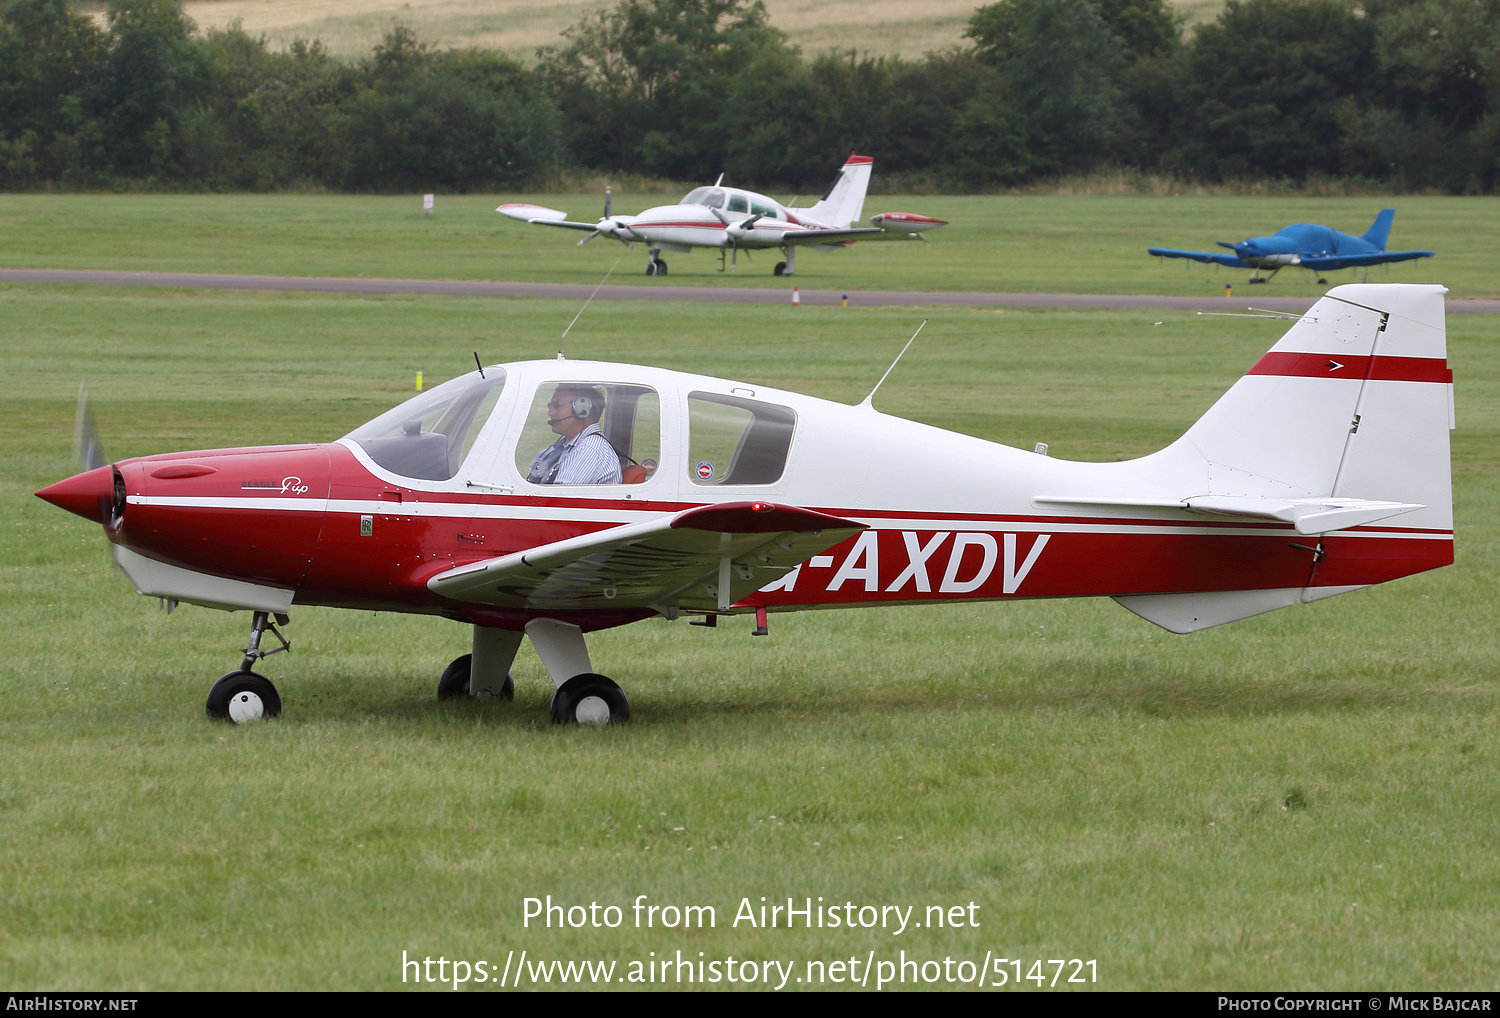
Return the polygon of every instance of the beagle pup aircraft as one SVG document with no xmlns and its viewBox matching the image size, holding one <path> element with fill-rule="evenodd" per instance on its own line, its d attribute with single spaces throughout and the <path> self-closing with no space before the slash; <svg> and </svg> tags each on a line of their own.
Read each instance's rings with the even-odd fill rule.
<svg viewBox="0 0 1500 1018">
<path fill-rule="evenodd" d="M 637 215 L 611 215 L 611 194 L 607 187 L 603 217 L 595 223 L 569 221 L 565 212 L 529 204 L 503 204 L 495 210 L 505 216 L 534 224 L 589 232 L 578 244 L 603 236 L 618 240 L 633 248 L 632 240 L 646 244 L 648 255 L 647 275 L 667 275 L 667 264 L 659 255 L 664 251 L 688 253 L 693 247 L 713 247 L 721 251 L 721 272 L 724 254 L 728 252 L 731 272 L 737 268 L 738 250 L 780 248 L 786 259 L 775 266 L 774 276 L 794 275 L 796 249 L 802 245 L 832 252 L 859 240 L 923 240 L 925 232 L 948 224 L 944 221 L 909 213 L 882 213 L 871 217 L 872 227 L 854 227 L 861 216 L 873 162 L 869 156 L 851 155 L 821 201 L 806 209 L 784 206 L 767 196 L 754 192 L 716 185 L 694 189 L 675 205 L 653 207 Z"/>
<path fill-rule="evenodd" d="M 1298 224 L 1285 227 L 1270 236 L 1247 239 L 1237 243 L 1217 242 L 1219 246 L 1232 250 L 1232 254 L 1200 252 L 1166 248 L 1149 248 L 1147 253 L 1163 258 L 1182 258 L 1234 268 L 1254 268 L 1249 284 L 1267 283 L 1282 267 L 1293 266 L 1315 272 L 1319 284 L 1327 283 L 1322 273 L 1338 269 L 1377 265 L 1435 256 L 1435 252 L 1428 250 L 1391 251 L 1385 250 L 1394 216 L 1395 209 L 1385 209 L 1380 212 L 1369 230 L 1361 236 L 1355 236 L 1318 224 Z M 1270 275 L 1263 278 L 1258 274 L 1264 269 L 1270 269 Z"/>
<path fill-rule="evenodd" d="M 754 615 L 757 634 L 782 610 L 1102 595 L 1179 634 L 1306 603 L 1452 563 L 1451 375 L 1446 362 L 1443 286 L 1345 285 L 1329 291 L 1176 442 L 1130 462 L 1066 462 L 851 406 L 752 384 L 648 367 L 561 358 L 482 367 L 417 396 L 329 444 L 181 452 L 104 462 L 37 495 L 101 525 L 115 559 L 140 594 L 254 614 L 242 664 L 212 687 L 208 713 L 238 722 L 281 710 L 273 685 L 252 669 L 299 604 L 440 615 L 471 628 L 471 649 L 442 673 L 438 695 L 511 697 L 509 666 L 529 637 L 555 686 L 555 720 L 605 722 L 629 717 L 625 694 L 593 669 L 584 637 L 589 632 L 656 617 Z"/>
</svg>

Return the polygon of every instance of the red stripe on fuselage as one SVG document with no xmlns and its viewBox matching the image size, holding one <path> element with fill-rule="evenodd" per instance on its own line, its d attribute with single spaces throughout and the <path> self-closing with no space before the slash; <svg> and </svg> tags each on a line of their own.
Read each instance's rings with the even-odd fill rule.
<svg viewBox="0 0 1500 1018">
<path fill-rule="evenodd" d="M 183 568 L 297 589 L 296 603 L 472 616 L 471 607 L 436 597 L 425 587 L 428 578 L 446 569 L 618 526 L 612 510 L 634 520 L 642 513 L 672 513 L 704 503 L 426 492 L 387 483 L 371 475 L 347 447 L 332 445 L 288 450 L 245 450 L 253 455 L 216 458 L 214 474 L 166 480 L 147 476 L 147 460 L 121 464 L 133 496 L 223 499 L 217 507 L 131 503 L 115 539 Z M 1103 595 L 1374 584 L 1453 562 L 1452 531 L 1369 526 L 1321 539 L 1326 556 L 1314 571 L 1309 546 L 1319 539 L 1299 537 L 1288 525 L 1234 521 L 1138 519 L 1103 516 L 1021 515 L 828 508 L 819 511 L 874 523 L 879 529 L 849 539 L 801 567 L 789 589 L 758 593 L 738 602 L 740 608 Z M 267 497 L 286 498 L 301 485 L 285 485 L 290 473 L 309 483 L 307 510 L 268 507 Z M 510 506 L 525 507 L 532 519 L 504 517 Z M 361 516 L 371 516 L 370 533 L 361 532 Z"/>
<path fill-rule="evenodd" d="M 835 605 L 978 599 L 1096 596 L 1282 588 L 1369 585 L 1452 563 L 1452 538 L 1396 537 L 1330 537 L 1322 540 L 1325 557 L 1315 570 L 1309 540 L 1289 531 L 1286 535 L 954 532 L 939 540 L 939 532 L 887 530 L 865 538 L 854 537 L 804 565 L 783 589 L 758 592 L 740 602 L 740 606 Z M 926 553 L 925 563 L 913 570 L 912 563 Z"/>
<path fill-rule="evenodd" d="M 1452 373 L 1444 359 L 1389 356 L 1352 356 L 1322 353 L 1294 352 L 1272 352 L 1267 354 L 1247 373 L 1251 375 L 1275 375 L 1295 377 L 1341 378 L 1427 382 L 1452 382 Z"/>
</svg>

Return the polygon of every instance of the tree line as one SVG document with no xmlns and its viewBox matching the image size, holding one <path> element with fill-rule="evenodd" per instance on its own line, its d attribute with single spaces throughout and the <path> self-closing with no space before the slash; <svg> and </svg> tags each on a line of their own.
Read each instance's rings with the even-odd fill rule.
<svg viewBox="0 0 1500 1018">
<path fill-rule="evenodd" d="M 109 0 L 102 25 L 62 0 L 0 0 L 0 187 L 151 188 L 250 190 L 314 187 L 346 191 L 480 190 L 537 187 L 572 171 L 625 172 L 694 182 L 727 176 L 765 188 L 819 188 L 852 150 L 876 156 L 882 174 L 907 175 L 931 187 L 964 190 L 1010 186 L 1121 167 L 1205 182 L 1354 177 L 1399 190 L 1489 193 L 1500 179 L 1500 0 L 1230 0 L 1218 18 L 1187 33 L 1165 0 L 1003 0 L 976 9 L 961 46 L 913 60 L 842 52 L 807 57 L 770 21 L 761 0 L 627 0 L 580 20 L 530 66 L 490 50 L 433 48 L 396 23 L 365 58 L 337 60 L 316 41 L 299 40 L 279 51 L 236 26 L 199 33 L 176 0 Z"/>
</svg>

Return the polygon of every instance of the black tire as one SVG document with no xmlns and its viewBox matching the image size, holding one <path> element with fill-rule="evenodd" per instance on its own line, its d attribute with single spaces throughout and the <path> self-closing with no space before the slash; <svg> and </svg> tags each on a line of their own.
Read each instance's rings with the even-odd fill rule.
<svg viewBox="0 0 1500 1018">
<path fill-rule="evenodd" d="M 648 277 L 658 275 L 657 263 L 654 259 L 649 262 L 646 270 L 646 274 Z"/>
<path fill-rule="evenodd" d="M 594 673 L 581 673 L 564 682 L 555 693 L 551 707 L 551 715 L 554 722 L 562 724 L 580 723 L 613 724 L 628 721 L 630 716 L 628 701 L 617 683 L 604 676 Z M 608 711 L 607 718 L 602 712 L 605 707 Z"/>
<path fill-rule="evenodd" d="M 787 263 L 783 261 L 777 263 L 774 268 L 773 271 L 774 276 L 780 277 L 784 275 Z"/>
<path fill-rule="evenodd" d="M 454 660 L 445 670 L 440 678 L 437 693 L 438 699 L 442 700 L 470 698 L 469 687 L 472 665 L 472 654 L 466 654 Z M 514 688 L 513 677 L 508 673 L 497 699 L 508 701 L 514 700 Z"/>
<path fill-rule="evenodd" d="M 668 270 L 667 263 L 663 260 L 658 258 L 655 263 L 657 270 L 657 275 L 664 276 L 668 274 Z"/>
<path fill-rule="evenodd" d="M 206 709 L 210 717 L 238 724 L 259 718 L 275 718 L 281 713 L 281 701 L 273 683 L 255 672 L 237 671 L 225 675 L 215 683 L 208 695 Z"/>
</svg>

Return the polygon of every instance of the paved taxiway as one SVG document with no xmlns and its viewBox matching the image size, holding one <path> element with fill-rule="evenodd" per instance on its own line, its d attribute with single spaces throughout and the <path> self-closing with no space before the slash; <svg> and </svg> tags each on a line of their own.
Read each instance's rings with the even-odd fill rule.
<svg viewBox="0 0 1500 1018">
<path fill-rule="evenodd" d="M 176 288 L 330 292 L 375 295 L 412 294 L 488 297 L 524 297 L 586 300 L 595 290 L 594 285 L 570 284 L 277 276 L 90 270 L 0 269 L 0 282 L 19 282 L 172 287 Z M 800 290 L 800 302 L 812 306 L 838 306 L 846 295 L 853 306 L 907 306 L 944 305 L 985 307 L 1242 311 L 1248 302 L 1258 309 L 1287 312 L 1305 312 L 1321 294 L 1293 297 L 1264 295 L 1265 291 L 1242 285 L 1236 298 L 1079 294 Z M 742 289 L 651 285 L 608 285 L 598 288 L 597 300 L 652 300 L 742 303 L 789 303 L 791 287 L 785 284 L 769 289 Z M 1500 299 L 1449 299 L 1447 313 L 1500 313 Z"/>
</svg>

